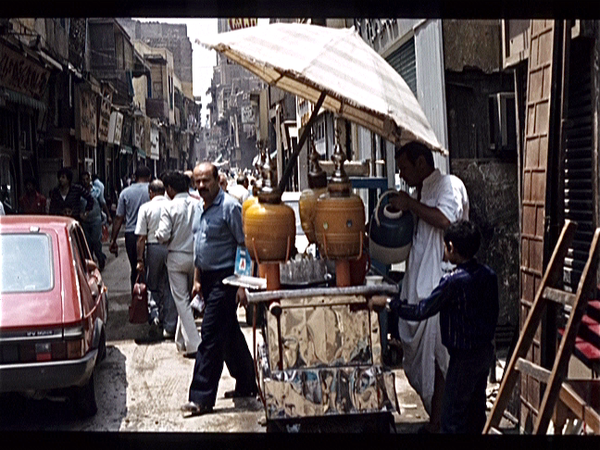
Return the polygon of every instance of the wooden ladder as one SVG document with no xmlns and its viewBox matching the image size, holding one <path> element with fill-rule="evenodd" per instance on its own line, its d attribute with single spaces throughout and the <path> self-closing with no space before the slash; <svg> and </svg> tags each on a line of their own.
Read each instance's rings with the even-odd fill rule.
<svg viewBox="0 0 600 450">
<path fill-rule="evenodd" d="M 595 286 L 600 228 L 595 231 L 586 263 L 576 293 L 570 293 L 555 287 L 560 281 L 565 257 L 575 235 L 577 224 L 567 220 L 563 228 L 539 287 L 500 386 L 497 398 L 483 430 L 483 434 L 501 434 L 498 427 L 520 373 L 531 376 L 546 386 L 532 434 L 545 434 L 549 425 L 567 373 L 569 360 L 572 354 L 580 323 L 586 308 L 588 298 Z M 552 370 L 550 371 L 525 359 L 533 340 L 549 300 L 570 308 L 567 324 L 556 355 Z"/>
</svg>

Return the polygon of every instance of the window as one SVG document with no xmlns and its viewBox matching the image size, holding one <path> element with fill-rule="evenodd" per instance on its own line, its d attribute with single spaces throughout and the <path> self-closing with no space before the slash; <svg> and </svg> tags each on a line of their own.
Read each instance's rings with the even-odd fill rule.
<svg viewBox="0 0 600 450">
<path fill-rule="evenodd" d="M 7 234 L 0 234 L 0 252 L 2 263 L 0 267 L 0 292 L 6 293 L 11 292 L 38 292 L 51 290 L 54 286 L 53 255 L 51 236 L 44 234 Z"/>
<path fill-rule="evenodd" d="M 405 81 L 415 96 L 417 96 L 417 82 L 416 73 L 415 50 L 415 45 L 414 38 L 412 38 L 405 43 L 397 50 L 388 56 L 386 60 L 402 77 Z"/>
<path fill-rule="evenodd" d="M 87 271 L 85 260 L 88 259 L 92 259 L 91 255 L 88 248 L 86 240 L 80 227 L 76 225 L 72 230 L 71 239 L 73 247 L 73 252 L 75 256 L 76 260 L 81 267 L 84 273 L 88 272 Z"/>
</svg>

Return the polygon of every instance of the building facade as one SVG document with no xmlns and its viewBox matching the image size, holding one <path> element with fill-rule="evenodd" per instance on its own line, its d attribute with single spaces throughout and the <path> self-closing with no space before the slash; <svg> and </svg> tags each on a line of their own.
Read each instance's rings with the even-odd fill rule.
<svg viewBox="0 0 600 450">
<path fill-rule="evenodd" d="M 105 185 L 105 194 L 109 203 L 115 205 L 120 190 L 128 183 L 138 164 L 149 165 L 157 176 L 165 169 L 186 169 L 193 158 L 191 154 L 199 129 L 201 105 L 191 96 L 191 75 L 184 70 L 185 81 L 178 80 L 175 60 L 165 48 L 149 51 L 145 59 L 146 46 L 137 49 L 125 28 L 115 18 L 87 19 L 83 18 L 45 19 L 2 19 L 0 26 L 0 173 L 0 199 L 8 213 L 18 212 L 18 200 L 24 190 L 24 180 L 34 177 L 41 193 L 47 196 L 52 188 L 57 185 L 56 172 L 60 167 L 70 167 L 75 175 L 74 182 L 78 182 L 78 174 L 84 170 L 97 173 Z M 166 104 L 163 115 L 159 112 L 163 100 Z M 187 61 L 191 64 L 191 44 Z M 157 54 L 169 64 L 157 60 Z"/>
</svg>

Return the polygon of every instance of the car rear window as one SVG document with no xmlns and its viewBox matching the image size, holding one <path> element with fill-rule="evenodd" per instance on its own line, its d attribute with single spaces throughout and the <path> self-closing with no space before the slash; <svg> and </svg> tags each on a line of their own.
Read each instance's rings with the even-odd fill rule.
<svg viewBox="0 0 600 450">
<path fill-rule="evenodd" d="M 53 288 L 53 271 L 52 244 L 50 236 L 45 234 L 0 234 L 0 292 L 6 293 L 13 292 L 33 292 L 46 291 Z"/>
</svg>

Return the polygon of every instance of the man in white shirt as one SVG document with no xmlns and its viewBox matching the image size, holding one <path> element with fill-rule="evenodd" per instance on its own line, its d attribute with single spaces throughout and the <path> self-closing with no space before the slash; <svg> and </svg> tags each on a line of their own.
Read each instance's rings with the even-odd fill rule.
<svg viewBox="0 0 600 450">
<path fill-rule="evenodd" d="M 433 155 L 428 148 L 418 142 L 412 142 L 396 149 L 395 155 L 397 167 L 401 176 L 410 187 L 416 188 L 416 198 L 402 191 L 396 196 L 390 196 L 390 203 L 396 208 L 402 210 L 410 210 L 416 218 L 416 226 L 402 287 L 400 298 L 414 304 L 429 296 L 443 275 L 442 264 L 444 253 L 443 232 L 450 224 L 462 219 L 468 219 L 469 205 L 466 190 L 461 180 L 456 176 L 443 174 L 434 167 Z M 427 320 L 419 322 L 399 320 L 399 329 L 403 350 L 403 367 L 410 383 L 420 396 L 431 421 L 422 431 L 429 432 L 439 432 L 442 399 L 445 374 L 448 366 L 449 356 L 441 341 L 439 321 L 439 313 Z"/>
<path fill-rule="evenodd" d="M 158 228 L 162 209 L 169 201 L 165 194 L 164 184 L 161 180 L 157 179 L 149 182 L 148 189 L 150 201 L 143 204 L 139 209 L 135 232 L 138 237 L 137 244 L 137 273 L 146 273 L 146 284 L 150 294 L 148 299 L 149 307 L 150 337 L 156 339 L 161 338 L 161 327 L 163 337 L 168 338 L 174 337 L 177 323 L 177 312 L 171 293 L 166 264 L 168 252 L 167 246 L 158 242 L 155 233 Z"/>
<path fill-rule="evenodd" d="M 178 350 L 187 357 L 194 358 L 200 341 L 200 336 L 194 320 L 190 295 L 193 287 L 194 271 L 194 247 L 192 230 L 194 215 L 198 201 L 189 195 L 187 178 L 182 172 L 177 171 L 168 173 L 162 178 L 168 195 L 172 200 L 162 208 L 159 226 L 155 234 L 158 242 L 166 244 L 168 249 L 167 267 L 171 291 L 179 317 L 175 334 L 175 341 Z"/>
<path fill-rule="evenodd" d="M 104 197 L 105 186 L 104 185 L 95 172 L 93 175 L 92 173 L 92 184 L 98 188 L 103 199 Z"/>
<path fill-rule="evenodd" d="M 227 192 L 238 200 L 242 204 L 250 195 L 248 188 L 249 182 L 245 174 L 240 174 L 236 180 L 236 184 L 232 185 L 233 186 L 228 187 Z"/>
<path fill-rule="evenodd" d="M 199 200 L 200 200 L 200 197 L 197 189 L 195 183 L 192 170 L 187 170 L 183 172 L 186 176 L 188 180 L 189 184 L 189 189 L 188 191 L 190 195 Z"/>
</svg>

